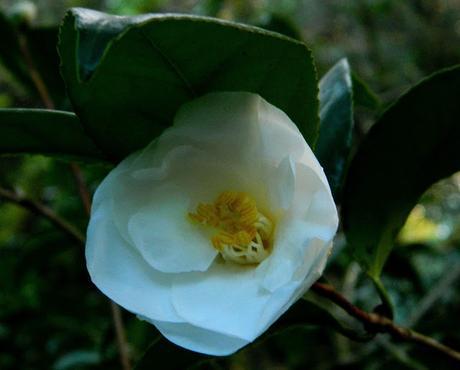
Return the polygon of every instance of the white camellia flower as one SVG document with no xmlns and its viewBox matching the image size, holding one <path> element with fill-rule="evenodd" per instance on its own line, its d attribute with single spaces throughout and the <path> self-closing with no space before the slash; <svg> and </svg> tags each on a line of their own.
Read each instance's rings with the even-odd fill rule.
<svg viewBox="0 0 460 370">
<path fill-rule="evenodd" d="M 143 150 L 133 154 L 120 163 L 105 179 L 95 193 L 86 246 L 87 265 L 92 280 L 100 290 L 117 303 L 155 326 L 169 340 L 190 350 L 215 355 L 227 355 L 250 343 L 262 333 L 304 293 L 322 273 L 338 223 L 337 213 L 326 178 L 321 167 L 297 128 L 287 115 L 255 94 L 234 92 L 209 94 L 184 105 L 176 115 L 174 125 Z"/>
</svg>

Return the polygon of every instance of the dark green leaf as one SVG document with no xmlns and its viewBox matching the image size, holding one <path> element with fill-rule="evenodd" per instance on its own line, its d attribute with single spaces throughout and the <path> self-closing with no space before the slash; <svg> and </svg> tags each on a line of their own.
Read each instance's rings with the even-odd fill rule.
<svg viewBox="0 0 460 370">
<path fill-rule="evenodd" d="M 72 113 L 57 111 L 34 109 L 0 109 L 0 155 L 11 154 L 40 154 L 63 158 L 87 160 L 103 160 L 102 154 L 97 149 L 90 139 L 85 134 L 77 117 Z"/>
<path fill-rule="evenodd" d="M 354 73 L 352 73 L 353 96 L 353 100 L 355 107 L 361 107 L 366 108 L 372 111 L 378 111 L 381 106 L 380 98 L 367 86 L 365 82 Z"/>
<path fill-rule="evenodd" d="M 395 237 L 420 197 L 433 183 L 460 170 L 460 126 L 457 121 L 460 116 L 460 105 L 458 101 L 460 90 L 460 66 L 440 72 L 426 79 L 404 95 L 384 113 L 378 122 L 373 126 L 356 153 L 350 168 L 345 188 L 342 218 L 348 242 L 358 260 L 372 277 L 378 277 L 393 246 Z"/>
<path fill-rule="evenodd" d="M 294 41 L 283 36 L 256 28 L 209 18 L 184 15 L 152 15 L 133 17 L 115 17 L 84 9 L 73 9 L 67 14 L 61 29 L 59 47 L 62 63 L 62 71 L 74 108 L 88 131 L 101 148 L 113 158 L 120 159 L 135 150 L 142 148 L 170 125 L 177 110 L 186 101 L 212 91 L 247 91 L 257 93 L 287 113 L 298 126 L 310 145 L 314 145 L 318 127 L 318 110 L 316 78 L 311 54 L 304 44 Z"/>
<path fill-rule="evenodd" d="M 352 142 L 353 118 L 352 84 L 349 65 L 346 59 L 342 59 L 322 78 L 319 85 L 320 93 L 320 133 L 315 152 L 319 161 L 323 167 L 336 200 L 342 184 L 344 172 Z"/>
</svg>

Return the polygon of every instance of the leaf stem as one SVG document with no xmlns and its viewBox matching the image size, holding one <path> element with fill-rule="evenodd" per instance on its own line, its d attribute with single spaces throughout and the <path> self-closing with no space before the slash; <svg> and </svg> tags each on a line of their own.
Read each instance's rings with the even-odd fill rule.
<svg viewBox="0 0 460 370">
<path fill-rule="evenodd" d="M 379 277 L 375 277 L 371 276 L 370 277 L 373 283 L 382 302 L 382 304 L 384 308 L 384 312 L 388 313 L 387 317 L 388 316 L 393 319 L 394 313 L 394 307 L 392 302 L 389 296 L 387 291 L 381 281 Z"/>
<path fill-rule="evenodd" d="M 414 342 L 420 344 L 437 351 L 455 360 L 460 362 L 460 352 L 440 343 L 432 338 L 419 333 L 407 328 L 401 327 L 397 325 L 391 320 L 386 317 L 373 313 L 369 313 L 362 310 L 350 302 L 330 285 L 316 282 L 311 288 L 315 293 L 330 300 L 341 308 L 350 315 L 365 325 L 367 329 L 379 333 L 385 333 L 390 334 L 393 338 L 408 342 Z"/>
</svg>

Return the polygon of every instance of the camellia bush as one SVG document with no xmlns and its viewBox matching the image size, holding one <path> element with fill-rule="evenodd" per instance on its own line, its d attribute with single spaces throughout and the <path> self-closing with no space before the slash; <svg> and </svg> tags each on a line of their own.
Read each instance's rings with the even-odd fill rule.
<svg viewBox="0 0 460 370">
<path fill-rule="evenodd" d="M 37 201 L 15 188 L 0 188 L 0 198 L 35 213 L 74 244 L 84 246 L 85 261 L 76 257 L 73 263 L 87 268 L 91 282 L 82 291 L 63 282 L 60 289 L 69 291 L 70 296 L 103 295 L 110 299 L 114 328 L 107 337 L 116 339 L 122 368 L 150 369 L 223 368 L 237 351 L 264 345 L 285 328 L 315 326 L 367 344 L 389 334 L 393 342 L 411 345 L 443 359 L 443 368 L 459 366 L 460 354 L 454 347 L 459 343 L 429 336 L 397 323 L 397 305 L 384 284 L 385 268 L 406 219 L 425 191 L 438 181 L 460 171 L 460 66 L 453 66 L 428 76 L 384 108 L 375 96 L 351 70 L 348 60 L 341 59 L 319 79 L 311 52 L 305 43 L 273 31 L 209 17 L 174 14 L 153 14 L 120 17 L 82 8 L 69 9 L 59 28 L 37 29 L 22 25 L 19 29 L 5 16 L 0 17 L 2 36 L 0 51 L 5 71 L 41 98 L 42 107 L 0 109 L 0 154 L 6 156 L 46 156 L 71 173 L 86 216 L 76 216 Z M 348 264 L 360 265 L 380 301 L 369 309 L 369 304 L 355 304 L 334 286 L 340 283 L 321 278 L 329 259 L 345 256 Z M 143 354 L 134 354 L 126 335 L 120 305 L 147 325 L 152 343 Z M 363 107 L 377 116 L 369 130 L 356 135 L 355 110 Z M 84 312 L 92 331 L 105 331 L 91 324 L 91 309 Z M 56 36 L 58 54 L 42 52 L 44 47 L 54 48 Z M 73 196 L 60 189 L 63 202 Z M 66 369 L 63 359 L 54 369 Z M 316 351 L 310 342 L 305 354 Z M 414 359 L 412 364 L 413 368 L 424 368 Z M 50 240 L 49 245 L 64 243 Z"/>
</svg>

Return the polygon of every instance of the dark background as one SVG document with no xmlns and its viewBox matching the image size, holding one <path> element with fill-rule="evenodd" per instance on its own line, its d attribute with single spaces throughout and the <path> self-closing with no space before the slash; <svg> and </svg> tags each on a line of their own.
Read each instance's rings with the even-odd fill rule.
<svg viewBox="0 0 460 370">
<path fill-rule="evenodd" d="M 150 12 L 177 12 L 207 15 L 258 25 L 301 37 L 313 51 L 320 76 L 342 57 L 347 57 L 354 72 L 376 92 L 385 107 L 410 86 L 434 71 L 460 62 L 460 0 L 360 0 L 352 1 L 330 0 L 179 1 L 161 0 L 86 0 L 40 0 L 29 2 L 0 0 L 0 10 L 20 28 L 27 13 L 33 27 L 51 27 L 57 25 L 68 7 L 81 6 L 122 15 Z M 0 369 L 119 369 L 109 303 L 90 282 L 85 267 L 83 249 L 44 220 L 0 199 Z M 435 185 L 423 197 L 410 216 L 384 272 L 384 281 L 396 306 L 396 321 L 431 336 L 456 348 L 460 348 L 460 266 L 460 173 Z M 253 369 L 448 369 L 452 366 L 438 355 L 412 345 L 392 342 L 383 336 L 364 344 L 356 343 L 320 326 L 290 329 L 256 346 L 250 346 L 215 367 L 234 370 Z M 0 158 L 0 186 L 43 202 L 84 231 L 87 222 L 72 175 L 66 163 L 38 156 Z M 352 301 L 369 311 L 379 302 L 375 291 L 358 266 L 348 255 L 343 236 L 339 232 L 334 253 L 326 271 L 326 277 Z M 42 103 L 36 93 L 12 75 L 0 58 L 0 107 L 41 107 Z M 153 328 L 125 312 L 124 319 L 133 359 L 139 358 L 157 334 Z M 361 109 L 356 112 L 356 142 L 372 124 L 377 112 Z M 109 169 L 84 165 L 84 175 L 93 190 Z M 352 326 L 360 327 L 332 307 L 333 312 Z M 35 46 L 44 53 L 54 53 L 54 47 Z M 60 109 L 71 109 L 65 99 L 60 104 Z"/>
</svg>

